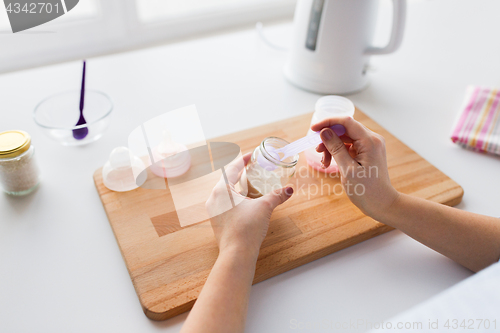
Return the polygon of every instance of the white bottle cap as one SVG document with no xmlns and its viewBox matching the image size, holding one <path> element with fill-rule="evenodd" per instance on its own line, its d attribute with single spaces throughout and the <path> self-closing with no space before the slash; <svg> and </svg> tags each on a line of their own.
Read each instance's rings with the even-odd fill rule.
<svg viewBox="0 0 500 333">
<path fill-rule="evenodd" d="M 186 146 L 176 142 L 172 138 L 170 132 L 166 131 L 162 131 L 162 141 L 158 146 L 153 149 L 153 154 L 155 163 L 151 165 L 151 171 L 157 176 L 165 178 L 170 178 L 177 177 L 187 172 L 191 165 L 191 157 Z"/>
<path fill-rule="evenodd" d="M 323 116 L 327 117 L 331 117 L 332 115 L 345 116 L 353 117 L 355 110 L 354 104 L 348 99 L 344 97 L 340 96 L 332 95 L 328 95 L 330 96 L 325 96 L 318 99 L 315 105 L 315 109 L 319 114 L 320 120 Z"/>
<path fill-rule="evenodd" d="M 133 155 L 127 147 L 116 147 L 111 153 L 109 159 L 102 170 L 103 183 L 108 189 L 119 192 L 123 192 L 132 190 L 138 187 L 134 174 L 138 174 L 145 169 L 145 165 L 138 157 Z"/>
<path fill-rule="evenodd" d="M 158 145 L 157 150 L 159 154 L 166 156 L 177 153 L 178 151 L 182 150 L 182 149 L 181 145 L 173 141 L 171 135 L 169 131 L 166 130 L 162 132 L 162 142 Z"/>
</svg>

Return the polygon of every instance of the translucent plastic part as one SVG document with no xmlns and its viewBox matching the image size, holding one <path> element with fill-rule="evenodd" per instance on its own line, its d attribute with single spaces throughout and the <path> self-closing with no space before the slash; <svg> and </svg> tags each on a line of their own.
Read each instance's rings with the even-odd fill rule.
<svg viewBox="0 0 500 333">
<path fill-rule="evenodd" d="M 166 131 L 162 131 L 162 142 L 157 147 L 153 149 L 153 154 L 155 163 L 151 166 L 151 171 L 157 176 L 165 178 L 171 178 L 181 176 L 189 170 L 191 165 L 191 157 L 187 147 L 174 141 L 171 136 L 170 132 Z"/>
<path fill-rule="evenodd" d="M 113 191 L 122 192 L 129 191 L 138 188 L 134 174 L 134 170 L 138 174 L 145 169 L 144 163 L 136 156 L 132 155 L 128 148 L 124 147 L 117 147 L 111 152 L 109 160 L 104 166 L 102 170 L 103 184 L 109 189 Z"/>
<path fill-rule="evenodd" d="M 166 130 L 162 132 L 162 140 L 161 144 L 157 147 L 158 153 L 163 154 L 173 154 L 179 151 L 179 146 L 183 146 L 182 145 L 176 144 L 172 139 L 171 134 L 170 132 Z"/>
<path fill-rule="evenodd" d="M 320 119 L 323 116 L 330 116 L 334 115 L 343 116 L 348 116 L 353 117 L 355 110 L 354 104 L 347 98 L 340 96 L 330 95 L 319 98 L 315 105 L 315 110 Z"/>
<path fill-rule="evenodd" d="M 355 105 L 348 99 L 341 96 L 330 95 L 322 97 L 315 103 L 315 110 L 311 122 L 312 125 L 326 119 L 334 117 L 353 117 L 355 112 Z M 314 147 L 305 150 L 304 155 L 306 158 L 308 164 L 314 169 L 321 172 L 330 173 L 338 172 L 338 167 L 333 159 L 329 167 L 324 169 L 321 162 L 322 157 L 322 153 L 317 153 Z M 310 129 L 307 134 L 311 136 L 314 132 Z"/>
</svg>

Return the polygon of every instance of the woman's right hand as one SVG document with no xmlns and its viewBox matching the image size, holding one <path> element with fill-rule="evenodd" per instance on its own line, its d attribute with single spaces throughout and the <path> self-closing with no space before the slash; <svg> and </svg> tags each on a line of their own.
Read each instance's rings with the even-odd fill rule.
<svg viewBox="0 0 500 333">
<path fill-rule="evenodd" d="M 333 157 L 339 167 L 343 187 L 350 200 L 365 214 L 378 220 L 382 219 L 384 214 L 398 198 L 399 194 L 392 186 L 389 177 L 387 164 L 384 138 L 380 135 L 373 132 L 352 118 L 348 117 L 339 117 L 324 120 L 311 126 L 312 131 L 321 131 L 321 138 L 323 142 L 315 149 L 323 154 L 322 162 L 325 168 L 329 166 Z M 347 133 L 339 137 L 329 127 L 336 124 L 344 125 Z"/>
</svg>

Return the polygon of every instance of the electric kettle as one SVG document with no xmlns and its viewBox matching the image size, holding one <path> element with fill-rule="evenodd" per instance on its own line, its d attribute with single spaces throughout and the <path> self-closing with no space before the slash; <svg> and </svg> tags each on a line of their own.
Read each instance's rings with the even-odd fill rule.
<svg viewBox="0 0 500 333">
<path fill-rule="evenodd" d="M 303 89 L 322 94 L 347 94 L 362 90 L 368 83 L 367 72 L 370 56 L 391 53 L 398 49 L 402 41 L 405 23 L 406 9 L 406 0 L 392 0 L 393 6 L 393 15 L 392 30 L 389 42 L 386 46 L 380 48 L 371 46 L 376 21 L 378 0 L 298 0 L 294 17 L 293 38 L 288 60 L 284 70 L 285 77 L 293 84 Z"/>
</svg>

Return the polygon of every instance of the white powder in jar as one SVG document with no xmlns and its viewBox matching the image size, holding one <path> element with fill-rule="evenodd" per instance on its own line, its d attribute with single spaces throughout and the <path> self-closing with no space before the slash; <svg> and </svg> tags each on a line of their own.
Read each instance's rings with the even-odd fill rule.
<svg viewBox="0 0 500 333">
<path fill-rule="evenodd" d="M 251 198 L 256 198 L 269 193 L 273 191 L 282 187 L 280 175 L 275 172 L 268 171 L 263 168 L 257 163 L 250 165 L 246 170 L 246 177 L 242 177 L 242 180 L 247 182 L 246 183 L 248 190 L 247 196 Z"/>
<path fill-rule="evenodd" d="M 30 193 L 39 183 L 39 171 L 34 158 L 34 146 L 31 145 L 31 138 L 29 134 L 21 130 L 12 130 L 8 131 L 0 132 L 0 184 L 4 191 L 13 195 L 22 195 Z"/>
<path fill-rule="evenodd" d="M 39 182 L 39 170 L 33 158 L 34 151 L 32 146 L 30 149 L 21 155 L 17 157 L 6 159 L 0 159 L 0 181 L 5 192 L 12 194 L 19 194 L 34 188 Z"/>
</svg>

